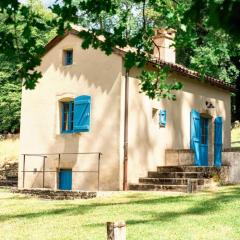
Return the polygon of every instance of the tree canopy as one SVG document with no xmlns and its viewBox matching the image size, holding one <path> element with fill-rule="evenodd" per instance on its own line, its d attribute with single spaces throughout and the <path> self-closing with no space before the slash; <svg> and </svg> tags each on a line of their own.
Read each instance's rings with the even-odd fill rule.
<svg viewBox="0 0 240 240">
<path fill-rule="evenodd" d="M 25 5 L 19 6 L 19 11 L 13 12 L 9 11 L 10 6 L 0 12 L 0 60 L 1 64 L 0 73 L 0 133 L 11 132 L 18 132 L 20 127 L 20 115 L 21 93 L 22 83 L 28 81 L 31 86 L 34 86 L 41 74 L 37 72 L 30 73 L 28 72 L 40 63 L 40 55 L 43 51 L 45 44 L 56 34 L 56 30 L 47 25 L 53 18 L 53 13 L 42 5 L 40 1 L 34 0 Z M 31 19 L 31 15 L 39 23 L 32 24 L 35 20 Z M 1 2 L 1 8 L 5 2 Z M 28 15 L 26 18 L 23 13 Z"/>
<path fill-rule="evenodd" d="M 42 55 L 44 51 L 44 46 L 49 39 L 54 36 L 54 30 L 57 29 L 57 34 L 64 34 L 65 29 L 70 29 L 72 24 L 84 27 L 78 35 L 83 39 L 82 48 L 86 49 L 90 47 L 99 48 L 109 56 L 115 47 L 128 48 L 124 64 L 127 71 L 134 67 L 142 69 L 142 73 L 139 77 L 142 91 L 151 98 L 165 98 L 175 100 L 175 90 L 181 89 L 182 84 L 176 81 L 168 82 L 168 69 L 159 67 L 153 71 L 143 68 L 152 57 L 154 28 L 172 28 L 177 31 L 176 38 L 177 62 L 200 72 L 203 80 L 205 75 L 211 75 L 233 84 L 239 76 L 239 65 L 240 45 L 239 41 L 240 31 L 239 25 L 240 21 L 240 2 L 233 0 L 103 0 L 58 0 L 51 6 L 51 10 L 46 9 L 36 0 L 32 1 L 28 4 L 21 4 L 16 0 L 5 0 L 0 2 L 0 58 L 4 61 L 0 70 L 1 84 L 5 86 L 6 91 L 12 94 L 11 86 L 22 84 L 28 89 L 34 89 L 41 74 L 35 68 L 40 65 Z M 0 106 L 4 106 L 3 101 L 0 95 Z M 104 41 L 99 40 L 100 35 L 104 37 Z M 10 85 L 7 89 L 5 83 Z M 20 92 L 20 88 L 15 91 Z M 19 113 L 15 116 L 19 117 Z"/>
</svg>

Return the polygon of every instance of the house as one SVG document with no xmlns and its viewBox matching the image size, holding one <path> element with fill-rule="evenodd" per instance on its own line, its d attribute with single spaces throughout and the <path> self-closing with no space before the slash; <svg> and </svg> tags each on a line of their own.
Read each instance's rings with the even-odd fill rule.
<svg viewBox="0 0 240 240">
<path fill-rule="evenodd" d="M 158 166 L 194 165 L 199 166 L 221 166 L 221 156 L 222 146 L 226 148 L 230 147 L 230 129 L 231 125 L 230 104 L 230 95 L 234 88 L 229 84 L 208 76 L 203 82 L 198 73 L 175 63 L 175 51 L 171 44 L 174 39 L 174 33 L 167 31 L 157 31 L 155 38 L 160 47 L 160 60 L 150 62 L 148 67 L 154 68 L 157 64 L 161 66 L 169 66 L 171 79 L 175 79 L 183 83 L 184 87 L 181 91 L 176 92 L 177 100 L 173 102 L 168 100 L 152 100 L 140 92 L 138 76 L 141 70 L 137 69 L 131 70 L 126 86 L 125 70 L 123 66 L 124 51 L 116 48 L 111 56 L 106 56 L 102 51 L 91 48 L 85 51 L 81 47 L 82 39 L 77 36 L 78 31 L 73 29 L 62 36 L 56 36 L 46 47 L 46 51 L 39 69 L 42 73 L 42 77 L 34 90 L 23 89 L 22 95 L 21 128 L 20 138 L 21 144 L 21 154 L 19 162 L 19 188 L 46 188 L 68 190 L 122 190 L 124 185 L 137 183 L 140 177 L 145 177 L 148 171 L 153 171 Z"/>
</svg>

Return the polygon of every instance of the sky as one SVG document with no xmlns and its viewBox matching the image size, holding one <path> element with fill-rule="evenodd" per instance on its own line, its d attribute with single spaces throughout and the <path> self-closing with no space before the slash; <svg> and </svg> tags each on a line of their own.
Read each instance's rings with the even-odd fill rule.
<svg viewBox="0 0 240 240">
<path fill-rule="evenodd" d="M 48 7 L 49 6 L 53 4 L 56 0 L 38 0 L 41 1 L 45 4 L 44 5 Z M 26 3 L 28 1 L 26 0 L 17 0 L 22 3 Z"/>
</svg>

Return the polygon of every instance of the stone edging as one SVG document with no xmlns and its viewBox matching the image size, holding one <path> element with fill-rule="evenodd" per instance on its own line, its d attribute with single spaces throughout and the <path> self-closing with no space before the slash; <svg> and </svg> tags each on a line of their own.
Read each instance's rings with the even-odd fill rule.
<svg viewBox="0 0 240 240">
<path fill-rule="evenodd" d="M 240 152 L 240 147 L 234 147 L 230 148 L 227 148 L 222 150 L 222 152 Z"/>
<path fill-rule="evenodd" d="M 59 190 L 41 189 L 12 189 L 11 191 L 14 193 L 26 194 L 29 195 L 34 196 L 45 199 L 62 200 L 85 199 L 88 199 L 97 197 L 97 192 L 85 191 L 63 191 Z"/>
</svg>

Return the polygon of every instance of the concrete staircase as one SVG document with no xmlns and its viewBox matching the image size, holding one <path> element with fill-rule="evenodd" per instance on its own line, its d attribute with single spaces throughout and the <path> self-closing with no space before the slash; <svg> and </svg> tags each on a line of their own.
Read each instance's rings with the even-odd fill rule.
<svg viewBox="0 0 240 240">
<path fill-rule="evenodd" d="M 129 190 L 148 191 L 159 191 L 164 190 L 169 191 L 190 192 L 194 192 L 203 189 L 204 187 L 208 187 L 212 185 L 213 181 L 213 176 L 220 173 L 220 169 L 215 167 L 208 167 L 186 166 L 162 166 L 157 168 L 157 172 L 148 172 L 148 177 L 140 178 L 138 184 L 129 184 Z"/>
</svg>

